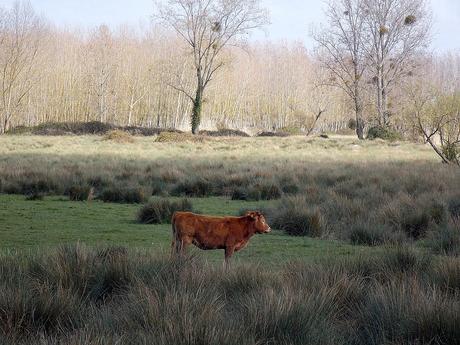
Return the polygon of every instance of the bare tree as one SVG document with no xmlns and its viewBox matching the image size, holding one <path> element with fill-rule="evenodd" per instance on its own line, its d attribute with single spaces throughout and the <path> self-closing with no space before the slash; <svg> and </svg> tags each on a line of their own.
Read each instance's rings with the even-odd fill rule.
<svg viewBox="0 0 460 345">
<path fill-rule="evenodd" d="M 222 51 L 228 44 L 236 44 L 238 39 L 242 38 L 253 30 L 261 27 L 267 23 L 268 18 L 267 11 L 260 7 L 260 0 L 168 0 L 166 5 L 158 5 L 158 18 L 167 26 L 173 28 L 176 32 L 188 45 L 191 51 L 196 72 L 196 88 L 194 94 L 181 85 L 171 85 L 176 89 L 189 97 L 193 104 L 191 120 L 192 131 L 194 134 L 198 133 L 200 124 L 204 92 L 216 72 L 224 65 L 224 61 L 220 59 Z"/>
<path fill-rule="evenodd" d="M 362 96 L 363 82 L 363 78 L 366 68 L 363 46 L 363 41 L 364 15 L 362 11 L 362 0 L 330 0 L 326 8 L 327 27 L 313 33 L 312 35 L 317 44 L 317 55 L 319 60 L 324 68 L 329 71 L 329 75 L 323 84 L 341 88 L 353 103 L 357 125 L 356 132 L 359 139 L 364 139 L 363 103 Z"/>
<path fill-rule="evenodd" d="M 107 25 L 102 25 L 93 31 L 86 51 L 88 58 L 88 66 L 91 70 L 88 76 L 91 86 L 89 95 L 93 95 L 97 106 L 98 118 L 100 122 L 104 122 L 108 120 L 108 114 L 110 107 L 109 97 L 114 93 L 113 86 L 113 80 L 117 65 L 114 56 L 114 44 L 111 31 Z"/>
<path fill-rule="evenodd" d="M 10 10 L 0 12 L 0 114 L 1 118 L 0 133 L 3 133 L 9 129 L 12 119 L 16 116 L 23 106 L 35 80 L 35 64 L 42 39 L 43 23 L 33 10 L 29 2 L 16 2 Z"/>
<path fill-rule="evenodd" d="M 366 42 L 363 46 L 366 51 L 369 67 L 373 74 L 372 79 L 376 88 L 378 121 L 380 125 L 388 125 L 391 113 L 388 109 L 388 98 L 394 85 L 401 81 L 401 78 L 409 77 L 416 73 L 417 63 L 416 59 L 426 48 L 430 41 L 431 21 L 431 16 L 426 4 L 427 0 L 362 0 L 362 14 L 365 21 L 364 33 Z"/>
<path fill-rule="evenodd" d="M 411 84 L 407 89 L 409 95 L 410 105 L 410 117 L 415 128 L 425 141 L 429 144 L 445 164 L 456 164 L 460 166 L 460 94 L 458 91 L 454 92 L 447 92 L 441 89 L 430 81 L 421 79 Z"/>
</svg>

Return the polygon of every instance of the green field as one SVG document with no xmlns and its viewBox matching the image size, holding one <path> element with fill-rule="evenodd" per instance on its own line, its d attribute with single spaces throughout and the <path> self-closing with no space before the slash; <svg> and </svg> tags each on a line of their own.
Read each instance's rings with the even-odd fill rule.
<svg viewBox="0 0 460 345">
<path fill-rule="evenodd" d="M 37 345 L 139 345 L 143 344 L 294 345 L 374 345 L 405 344 L 460 345 L 460 173 L 458 169 L 441 164 L 427 145 L 404 142 L 360 141 L 348 136 L 333 136 L 329 139 L 297 137 L 277 138 L 201 138 L 197 141 L 177 137 L 171 142 L 156 142 L 154 138 L 133 137 L 131 141 L 121 143 L 94 136 L 40 137 L 39 136 L 0 136 L 0 344 Z M 247 247 L 233 257 L 230 267 L 222 269 L 223 251 L 203 251 L 191 247 L 192 255 L 172 260 L 170 256 L 171 225 L 140 225 L 137 216 L 144 203 L 151 202 L 144 212 L 162 211 L 163 219 L 171 213 L 161 208 L 165 200 L 177 201 L 187 197 L 196 212 L 214 215 L 236 215 L 247 209 L 262 210 L 275 230 L 269 234 L 254 236 Z"/>
<path fill-rule="evenodd" d="M 135 218 L 140 206 L 97 202 L 72 202 L 63 197 L 48 197 L 42 201 L 28 201 L 22 196 L 10 196 L 2 195 L 0 199 L 1 206 L 0 213 L 0 247 L 4 250 L 34 250 L 38 248 L 54 248 L 60 245 L 79 242 L 91 246 L 124 246 L 143 249 L 159 253 L 169 253 L 171 234 L 171 225 L 145 225 L 136 223 Z M 370 252 L 369 247 L 354 246 L 336 241 L 287 236 L 280 231 L 274 231 L 270 234 L 254 236 L 249 246 L 235 256 L 236 261 L 248 261 L 277 263 L 298 259 L 316 260 L 325 257 L 340 257 Z M 191 200 L 197 212 L 218 215 L 236 215 L 240 209 L 264 206 L 271 202 L 250 202 L 234 201 L 217 198 L 195 198 Z M 205 252 L 193 250 L 195 254 L 211 260 L 217 260 L 223 258 L 223 251 Z"/>
</svg>

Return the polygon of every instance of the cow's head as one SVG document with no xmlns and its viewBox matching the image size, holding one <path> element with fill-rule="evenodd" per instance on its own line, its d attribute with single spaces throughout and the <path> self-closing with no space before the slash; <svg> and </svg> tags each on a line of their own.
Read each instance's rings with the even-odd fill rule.
<svg viewBox="0 0 460 345">
<path fill-rule="evenodd" d="M 249 218 L 250 218 L 251 222 L 253 222 L 253 225 L 257 233 L 267 233 L 271 232 L 271 228 L 270 227 L 267 223 L 265 218 L 260 212 L 252 211 L 248 211 L 245 216 Z"/>
</svg>

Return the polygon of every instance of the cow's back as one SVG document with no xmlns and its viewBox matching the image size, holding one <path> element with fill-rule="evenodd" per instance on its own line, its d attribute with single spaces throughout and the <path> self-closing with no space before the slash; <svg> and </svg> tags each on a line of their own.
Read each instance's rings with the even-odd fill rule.
<svg viewBox="0 0 460 345">
<path fill-rule="evenodd" d="M 203 249 L 212 249 L 223 248 L 227 239 L 232 231 L 239 222 L 237 217 L 215 217 L 200 215 L 189 212 L 176 212 L 173 216 L 172 220 L 174 233 L 177 240 L 191 242 Z"/>
</svg>

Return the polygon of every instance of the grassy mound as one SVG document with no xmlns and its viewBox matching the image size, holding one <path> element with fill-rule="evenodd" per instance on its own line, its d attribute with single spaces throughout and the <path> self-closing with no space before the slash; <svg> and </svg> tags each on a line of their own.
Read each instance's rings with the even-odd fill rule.
<svg viewBox="0 0 460 345">
<path fill-rule="evenodd" d="M 109 141 L 111 141 L 122 144 L 125 143 L 133 143 L 134 141 L 133 137 L 128 133 L 124 131 L 120 130 L 114 130 L 110 131 L 105 135 L 103 139 Z"/>
</svg>

